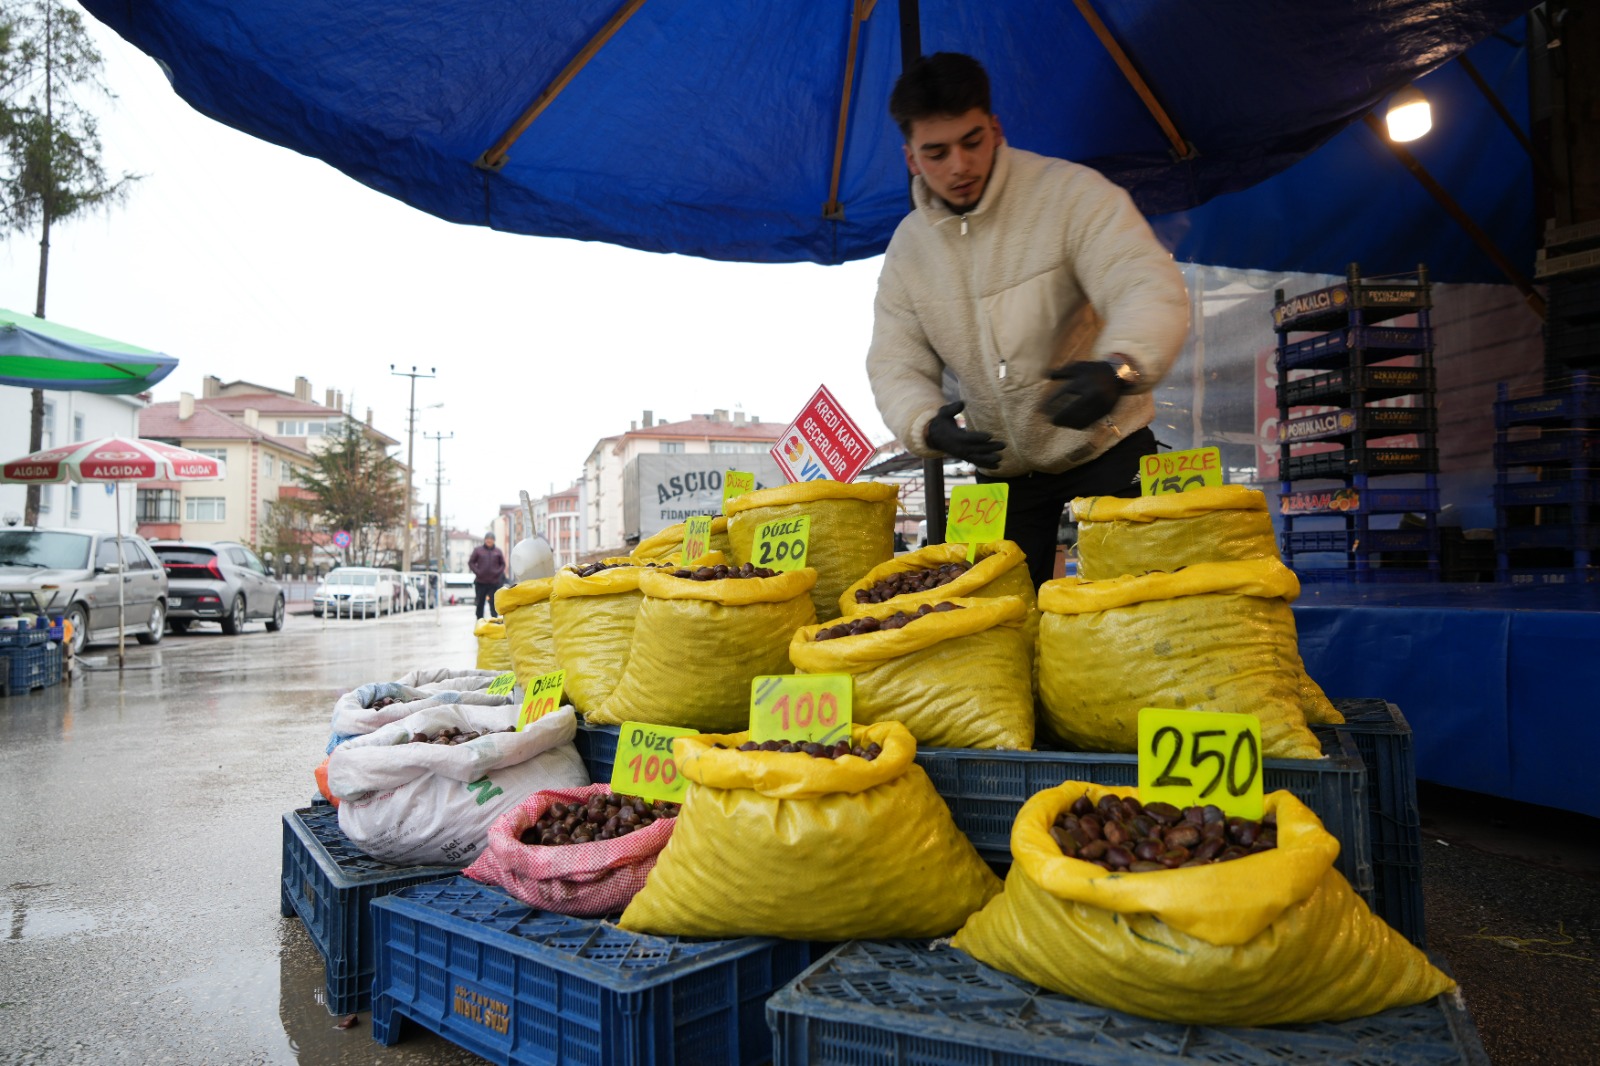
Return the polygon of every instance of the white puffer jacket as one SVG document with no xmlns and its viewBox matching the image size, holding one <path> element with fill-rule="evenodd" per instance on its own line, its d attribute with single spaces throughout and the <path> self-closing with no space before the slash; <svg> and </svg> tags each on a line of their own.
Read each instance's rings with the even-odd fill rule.
<svg viewBox="0 0 1600 1066">
<path fill-rule="evenodd" d="M 942 381 L 947 367 L 958 379 L 968 427 L 990 433 L 1006 444 L 996 476 L 1062 471 L 1086 463 L 1153 419 L 1154 405 L 1149 391 L 1168 372 L 1183 344 L 1189 322 L 1188 299 L 1181 273 L 1124 190 L 1088 167 L 1000 145 L 985 195 L 974 210 L 958 217 L 916 177 L 913 188 L 914 209 L 899 225 L 887 251 L 876 300 L 874 333 L 866 367 L 883 420 L 912 454 L 937 458 L 924 439 L 927 424 L 946 401 Z M 1102 358 L 1115 353 L 1125 356 L 1142 377 L 1138 388 L 1120 401 L 1107 418 L 1083 431 L 1055 427 L 1039 408 L 1058 383 L 1047 378 L 1050 370 L 1077 360 Z"/>
</svg>

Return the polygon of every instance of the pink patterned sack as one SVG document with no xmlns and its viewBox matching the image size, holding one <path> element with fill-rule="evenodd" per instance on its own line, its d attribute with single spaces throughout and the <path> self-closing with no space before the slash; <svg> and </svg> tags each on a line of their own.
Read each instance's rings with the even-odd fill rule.
<svg viewBox="0 0 1600 1066">
<path fill-rule="evenodd" d="M 601 783 L 579 788 L 536 792 L 496 820 L 489 829 L 486 849 L 463 873 L 476 880 L 503 888 L 519 900 L 543 910 L 575 917 L 598 917 L 622 911 L 641 888 L 673 831 L 675 819 L 659 819 L 648 826 L 612 840 L 557 846 L 523 845 L 520 834 L 535 824 L 554 803 L 585 804 L 591 796 L 611 793 L 609 784 Z"/>
</svg>

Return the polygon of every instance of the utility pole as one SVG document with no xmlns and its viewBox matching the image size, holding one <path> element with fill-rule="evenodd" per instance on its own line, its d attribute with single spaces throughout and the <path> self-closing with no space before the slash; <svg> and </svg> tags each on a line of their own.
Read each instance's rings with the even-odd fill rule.
<svg viewBox="0 0 1600 1066">
<path fill-rule="evenodd" d="M 431 379 L 436 376 L 436 368 L 430 367 L 428 373 L 421 373 L 414 364 L 408 372 L 395 370 L 395 364 L 390 364 L 391 375 L 410 377 L 410 399 L 408 409 L 407 472 L 405 507 L 402 523 L 402 550 L 401 569 L 404 574 L 411 571 L 411 540 L 413 473 L 412 469 L 415 421 L 416 415 L 415 394 L 416 380 L 420 378 Z"/>
<path fill-rule="evenodd" d="M 435 522 L 437 526 L 439 550 L 435 557 L 437 570 L 442 574 L 444 570 L 443 550 L 444 542 L 444 530 L 442 516 L 442 489 L 444 482 L 442 475 L 442 440 L 453 439 L 453 432 L 446 434 L 440 433 L 430 434 L 424 433 L 424 438 L 436 441 L 436 476 L 435 480 L 436 496 L 434 507 Z"/>
</svg>

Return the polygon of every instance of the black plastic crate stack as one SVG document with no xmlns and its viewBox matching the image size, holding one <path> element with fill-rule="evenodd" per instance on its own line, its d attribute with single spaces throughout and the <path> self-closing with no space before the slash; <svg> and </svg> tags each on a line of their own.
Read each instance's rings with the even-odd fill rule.
<svg viewBox="0 0 1600 1066">
<path fill-rule="evenodd" d="M 1574 371 L 1600 369 L 1600 220 L 1561 228 L 1547 223 L 1544 248 L 1538 252 L 1536 275 L 1549 286 L 1545 335 L 1547 384 L 1554 389 L 1569 378 Z"/>
<path fill-rule="evenodd" d="M 1280 483 L 1284 559 L 1306 581 L 1345 582 L 1437 581 L 1440 575 L 1437 472 L 1438 460 L 1430 286 L 1424 266 L 1414 274 L 1362 279 L 1358 264 L 1351 264 L 1345 283 L 1288 299 L 1278 289 L 1272 318 L 1277 337 Z M 1385 326 L 1380 324 L 1415 313 L 1416 326 Z M 1384 406 L 1383 401 L 1417 396 L 1414 407 Z M 1339 444 L 1336 451 L 1307 452 L 1305 444 Z M 1391 438 L 1415 435 L 1416 446 L 1401 446 Z M 1314 335 L 1290 341 L 1294 333 Z"/>
<path fill-rule="evenodd" d="M 1495 487 L 1497 570 L 1499 580 L 1516 584 L 1574 584 L 1600 581 L 1600 567 L 1595 566 L 1594 554 L 1600 547 L 1600 480 L 1595 477 L 1600 461 L 1600 375 L 1578 371 L 1549 391 L 1535 396 L 1511 397 L 1502 383 L 1495 406 L 1497 483 Z"/>
</svg>

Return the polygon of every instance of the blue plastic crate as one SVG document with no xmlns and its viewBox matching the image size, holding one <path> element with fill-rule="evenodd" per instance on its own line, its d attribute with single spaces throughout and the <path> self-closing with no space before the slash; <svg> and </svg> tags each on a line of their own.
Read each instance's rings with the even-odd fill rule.
<svg viewBox="0 0 1600 1066">
<path fill-rule="evenodd" d="M 1108 786 L 1138 786 L 1138 756 L 1131 754 L 931 748 L 919 746 L 916 758 L 948 806 L 956 824 L 987 862 L 1009 864 L 1012 825 L 1023 803 L 1039 791 L 1073 780 Z M 1355 891 L 1370 903 L 1373 885 L 1366 805 L 1367 772 L 1355 743 L 1334 733 L 1322 738 L 1326 758 L 1319 760 L 1264 760 L 1264 790 L 1288 790 L 1313 810 L 1342 845 L 1338 866 Z"/>
<path fill-rule="evenodd" d="M 1600 583 L 1600 566 L 1553 568 L 1538 569 L 1532 568 L 1514 568 L 1497 571 L 1497 580 L 1514 585 L 1564 585 Z"/>
<path fill-rule="evenodd" d="M 1488 1066 L 1489 1061 L 1460 993 L 1448 993 L 1429 1002 L 1343 1022 L 1253 1028 L 1192 1026 L 1148 1020 L 1053 993 L 982 964 L 958 950 L 917 941 L 855 942 L 832 952 L 768 1001 L 767 1020 L 774 1034 L 774 1066 L 906 1066 L 937 1063 L 943 1066 L 1155 1066 L 1180 1062 L 1228 1064 L 1359 1063 L 1363 1066 Z"/>
<path fill-rule="evenodd" d="M 373 904 L 378 946 L 372 1025 L 374 1039 L 387 1046 L 399 1041 L 403 1019 L 414 1022 L 474 1053 L 503 1066 L 589 1064 L 596 1066 L 665 1066 L 718 1063 L 741 1066 L 769 1061 L 772 1043 L 763 1017 L 767 998 L 810 965 L 811 944 L 763 938 L 695 940 L 628 933 L 610 923 L 539 912 L 498 890 L 460 877 L 387 896 Z"/>
<path fill-rule="evenodd" d="M 13 630 L 0 630 L 0 650 L 15 648 L 28 648 L 44 644 L 52 639 L 49 628 L 30 626 Z M 59 639 L 59 635 L 55 639 Z"/>
<path fill-rule="evenodd" d="M 1600 462 L 1600 433 L 1589 433 L 1572 430 L 1545 430 L 1539 437 L 1523 441 L 1497 442 L 1494 446 L 1494 460 L 1498 470 L 1516 466 L 1542 466 L 1550 464 L 1578 464 L 1586 470 Z"/>
<path fill-rule="evenodd" d="M 1560 548 L 1572 550 L 1591 550 L 1600 548 L 1600 524 L 1580 524 L 1550 523 L 1537 525 L 1503 527 L 1496 530 L 1496 546 L 1503 551 L 1516 551 L 1535 548 Z"/>
<path fill-rule="evenodd" d="M 1322 736 L 1333 730 L 1345 735 L 1356 746 L 1367 769 L 1369 835 L 1373 868 L 1372 910 L 1421 949 L 1426 947 L 1421 881 L 1422 837 L 1420 813 L 1416 793 L 1415 757 L 1412 730 L 1397 706 L 1380 699 L 1349 699 L 1332 701 L 1346 719 L 1344 725 L 1313 727 Z"/>
<path fill-rule="evenodd" d="M 1403 567 L 1395 566 L 1369 567 L 1365 569 L 1347 568 L 1304 568 L 1293 565 L 1292 560 L 1288 560 L 1302 585 L 1322 584 L 1407 584 L 1439 582 L 1440 570 L 1429 567 Z"/>
<path fill-rule="evenodd" d="M 1284 477 L 1289 480 L 1328 478 L 1345 478 L 1364 473 L 1371 475 L 1436 472 L 1438 468 L 1437 449 L 1432 447 L 1400 448 L 1380 447 L 1347 448 L 1312 454 L 1290 456 L 1284 467 Z"/>
<path fill-rule="evenodd" d="M 574 743 L 589 772 L 592 781 L 596 783 L 610 783 L 620 729 L 618 725 L 594 725 L 580 724 L 574 738 Z"/>
<path fill-rule="evenodd" d="M 1496 507 L 1547 506 L 1582 506 L 1600 503 L 1600 481 L 1591 479 L 1577 480 L 1566 479 L 1498 483 L 1493 487 Z"/>
<path fill-rule="evenodd" d="M 1504 429 L 1514 425 L 1559 425 L 1573 421 L 1600 419 L 1600 388 L 1585 388 L 1551 392 L 1536 396 L 1497 400 L 1494 405 L 1496 429 Z"/>
<path fill-rule="evenodd" d="M 1343 367 L 1327 373 L 1281 382 L 1277 387 L 1279 403 L 1286 406 L 1353 402 L 1358 396 L 1364 402 L 1414 394 L 1430 395 L 1434 389 L 1434 371 L 1432 367 L 1372 366 L 1359 368 Z"/>
<path fill-rule="evenodd" d="M 1348 439 L 1359 432 L 1370 440 L 1416 433 L 1433 433 L 1436 429 L 1435 411 L 1430 407 L 1363 407 L 1300 415 L 1279 421 L 1278 442 L 1290 444 Z"/>
<path fill-rule="evenodd" d="M 1301 490 L 1280 494 L 1280 511 L 1283 516 L 1398 513 L 1435 511 L 1439 510 L 1437 489 L 1424 487 L 1406 488 L 1382 488 L 1344 486 L 1336 488 Z"/>
<path fill-rule="evenodd" d="M 1422 552 L 1438 549 L 1437 533 L 1424 528 L 1357 531 L 1343 529 L 1302 531 L 1298 530 L 1285 534 L 1285 550 L 1292 553 L 1315 552 L 1355 552 L 1366 554 L 1377 552 L 1416 551 Z"/>
<path fill-rule="evenodd" d="M 343 1015 L 370 1009 L 374 968 L 373 927 L 369 906 L 373 899 L 416 884 L 456 876 L 459 867 L 395 866 L 370 858 L 354 846 L 339 830 L 337 809 L 328 804 L 294 811 L 283 816 L 283 854 L 281 888 L 281 914 L 299 916 L 326 965 L 325 1000 L 330 1014 Z"/>
<path fill-rule="evenodd" d="M 46 641 L 31 644 L 0 646 L 0 686 L 7 695 L 20 695 L 35 689 L 51 686 L 60 683 L 62 668 L 62 651 L 60 646 Z"/>
</svg>

